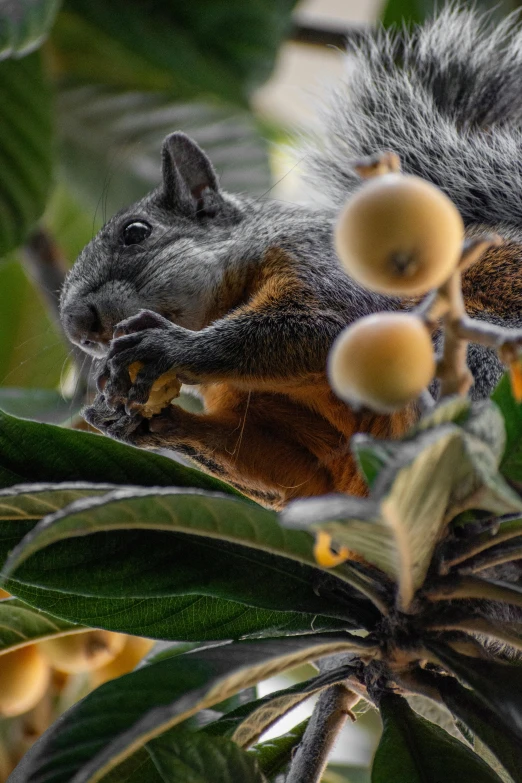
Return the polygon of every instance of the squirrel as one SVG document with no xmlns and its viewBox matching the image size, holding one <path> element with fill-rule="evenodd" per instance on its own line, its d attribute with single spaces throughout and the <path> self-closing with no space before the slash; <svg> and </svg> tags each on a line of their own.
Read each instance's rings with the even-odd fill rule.
<svg viewBox="0 0 522 783">
<path fill-rule="evenodd" d="M 63 327 L 71 341 L 104 363 L 97 398 L 83 413 L 87 421 L 107 435 L 144 448 L 172 448 L 265 506 L 280 508 L 293 498 L 335 492 L 365 494 L 365 486 L 349 450 L 350 437 L 357 431 L 388 439 L 402 435 L 420 416 L 415 404 L 390 415 L 354 410 L 332 393 L 324 369 L 333 340 L 352 321 L 373 312 L 408 307 L 404 302 L 364 290 L 344 273 L 333 247 L 333 229 L 339 210 L 361 183 L 350 162 L 387 149 L 398 153 L 405 172 L 419 175 L 440 187 L 457 204 L 469 236 L 495 230 L 505 240 L 464 273 L 463 291 L 469 315 L 509 326 L 522 326 L 522 90 L 522 34 L 511 17 L 493 29 L 478 12 L 449 9 L 421 27 L 395 32 L 379 30 L 363 34 L 350 54 L 346 80 L 336 88 L 325 114 L 325 132 L 306 150 L 316 186 L 332 204 L 320 209 L 223 192 L 207 154 L 183 133 L 174 132 L 165 139 L 162 152 L 162 183 L 149 195 L 113 216 L 81 253 L 65 282 L 60 300 Z M 136 411 L 136 405 L 146 401 L 152 382 L 169 369 L 184 383 L 198 386 L 205 410 L 198 415 L 173 404 L 148 420 Z M 503 371 L 494 350 L 473 344 L 467 353 L 477 399 L 489 395 Z M 133 384 L 127 370 L 134 361 L 144 364 Z"/>
</svg>

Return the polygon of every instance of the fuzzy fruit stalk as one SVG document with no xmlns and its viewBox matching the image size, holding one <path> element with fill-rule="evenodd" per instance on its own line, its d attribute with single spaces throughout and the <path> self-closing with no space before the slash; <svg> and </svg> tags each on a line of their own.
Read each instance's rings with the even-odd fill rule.
<svg viewBox="0 0 522 783">
<path fill-rule="evenodd" d="M 464 236 L 464 225 L 458 210 L 451 201 L 440 189 L 416 176 L 393 173 L 387 173 L 369 180 L 347 203 L 340 215 L 336 229 L 335 240 L 337 252 L 348 274 L 365 287 L 381 293 L 404 297 L 418 296 L 443 284 L 456 268 L 461 253 Z"/>
<path fill-rule="evenodd" d="M 328 372 L 332 388 L 340 398 L 352 404 L 368 407 L 380 412 L 387 413 L 401 408 L 418 397 L 431 381 L 436 369 L 434 350 L 428 329 L 419 317 L 408 313 L 378 313 L 358 320 L 340 334 L 329 353 Z"/>
</svg>

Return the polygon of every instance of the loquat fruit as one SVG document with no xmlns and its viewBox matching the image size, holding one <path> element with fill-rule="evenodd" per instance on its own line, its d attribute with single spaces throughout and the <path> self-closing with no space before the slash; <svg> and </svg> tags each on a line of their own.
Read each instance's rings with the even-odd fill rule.
<svg viewBox="0 0 522 783">
<path fill-rule="evenodd" d="M 0 656 L 0 715 L 7 717 L 18 716 L 32 709 L 43 697 L 47 689 L 50 679 L 50 666 L 40 652 L 36 644 L 31 644 L 11 651 Z"/>
<path fill-rule="evenodd" d="M 174 372 L 168 371 L 155 380 L 151 388 L 147 402 L 143 405 L 134 404 L 134 408 L 140 412 L 145 418 L 149 418 L 161 412 L 175 397 L 179 396 L 181 385 Z M 142 362 L 135 362 L 130 365 L 128 370 L 130 379 L 134 383 L 140 370 L 144 366 Z"/>
<path fill-rule="evenodd" d="M 91 682 L 95 688 L 107 681 L 115 678 L 132 671 L 151 649 L 155 643 L 154 640 L 133 636 L 128 636 L 124 646 L 120 653 L 110 662 L 101 668 L 92 672 L 91 677 Z"/>
<path fill-rule="evenodd" d="M 121 651 L 125 643 L 125 635 L 104 630 L 91 630 L 57 637 L 39 642 L 40 650 L 47 659 L 51 666 L 61 672 L 68 673 L 77 673 L 95 670 L 105 665 L 115 658 Z"/>
<path fill-rule="evenodd" d="M 357 320 L 339 335 L 330 352 L 328 363 L 328 372 L 331 385 L 336 394 L 347 402 L 366 406 L 380 412 L 391 412 L 414 400 L 428 385 L 434 376 L 436 367 L 433 347 L 429 332 L 422 320 L 412 313 L 379 313 Z"/>
<path fill-rule="evenodd" d="M 464 225 L 458 210 L 449 198 L 436 186 L 416 176 L 397 173 L 390 173 L 370 179 L 347 203 L 340 215 L 335 232 L 336 250 L 346 271 L 358 282 L 367 288 L 385 294 L 407 297 L 420 295 L 443 284 L 455 269 L 461 253 L 464 236 Z"/>
</svg>

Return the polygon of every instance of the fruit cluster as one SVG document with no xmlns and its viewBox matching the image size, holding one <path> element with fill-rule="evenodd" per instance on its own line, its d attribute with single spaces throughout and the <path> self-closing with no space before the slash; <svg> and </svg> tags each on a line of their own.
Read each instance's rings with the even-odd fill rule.
<svg viewBox="0 0 522 783">
<path fill-rule="evenodd" d="M 461 289 L 461 272 L 501 240 L 491 236 L 465 241 L 463 221 L 456 207 L 439 188 L 415 176 L 402 174 L 398 157 L 392 153 L 385 153 L 355 166 L 358 173 L 369 179 L 348 202 L 340 214 L 335 235 L 337 253 L 345 269 L 354 280 L 368 289 L 397 298 L 396 305 L 390 300 L 391 312 L 382 312 L 362 318 L 346 328 L 335 342 L 330 353 L 328 369 L 331 386 L 338 396 L 355 407 L 367 407 L 381 413 L 390 413 L 416 401 L 436 376 L 441 380 L 441 396 L 467 392 L 473 380 L 466 366 L 466 347 L 469 340 L 495 346 L 503 358 L 512 359 L 512 377 L 516 383 L 519 373 L 520 334 L 514 332 L 507 338 L 492 324 L 477 324 L 466 316 Z M 435 356 L 431 333 L 441 319 L 445 335 L 444 354 L 438 361 Z M 413 310 L 411 301 L 426 294 L 427 298 Z"/>
<path fill-rule="evenodd" d="M 58 706 L 59 697 L 77 675 L 83 678 L 81 682 L 84 693 L 108 681 L 133 670 L 154 644 L 153 640 L 97 629 L 66 634 L 19 647 L 0 656 L 0 718 L 13 718 L 39 712 L 44 715 L 43 726 L 40 714 L 37 721 L 28 721 L 27 725 L 11 732 L 13 742 L 5 741 L 0 750 L 0 780 L 4 780 L 10 769 L 18 760 L 19 753 L 14 745 L 19 744 L 23 734 L 32 734 L 31 741 L 58 717 L 60 710 Z M 1 590 L 0 599 L 8 598 L 9 594 Z"/>
</svg>

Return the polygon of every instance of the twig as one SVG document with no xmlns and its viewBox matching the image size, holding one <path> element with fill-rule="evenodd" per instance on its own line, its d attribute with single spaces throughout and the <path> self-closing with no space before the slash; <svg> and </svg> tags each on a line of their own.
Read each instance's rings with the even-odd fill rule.
<svg viewBox="0 0 522 783">
<path fill-rule="evenodd" d="M 351 708 L 358 702 L 360 697 L 341 683 L 333 686 L 324 691 L 320 695 L 313 714 L 292 763 L 286 783 L 319 783 L 327 764 L 329 755 L 336 740 L 348 717 L 354 718 Z"/>
<path fill-rule="evenodd" d="M 301 14 L 296 14 L 293 23 L 288 35 L 288 40 L 292 42 L 323 47 L 345 49 L 357 44 L 370 28 L 365 26 L 347 26 L 329 21 L 328 23 L 321 23 L 311 17 Z"/>
<path fill-rule="evenodd" d="M 46 304 L 49 314 L 58 330 L 63 334 L 61 326 L 59 311 L 59 293 L 62 287 L 67 271 L 67 265 L 57 246 L 48 233 L 42 229 L 37 229 L 29 238 L 23 248 L 22 257 L 23 265 L 30 280 L 36 284 Z"/>
<path fill-rule="evenodd" d="M 69 344 L 61 325 L 59 306 L 60 293 L 68 270 L 66 262 L 59 248 L 51 236 L 45 229 L 39 228 L 31 234 L 23 248 L 21 256 L 24 268 L 28 277 L 37 287 L 45 303 L 47 311 L 55 327 L 66 343 L 72 351 L 76 368 L 78 373 L 78 380 L 73 400 L 82 402 L 89 387 L 89 375 L 85 368 L 85 355 L 80 348 Z"/>
</svg>

